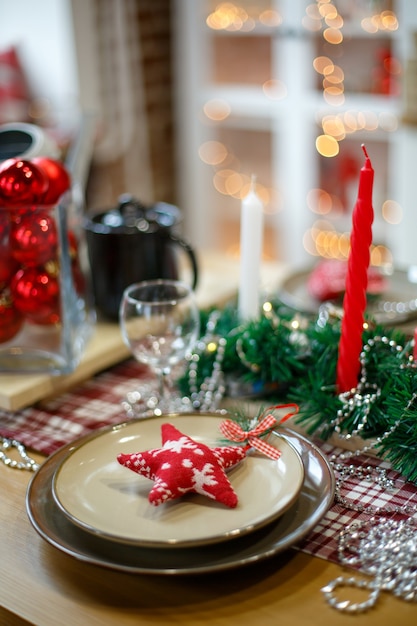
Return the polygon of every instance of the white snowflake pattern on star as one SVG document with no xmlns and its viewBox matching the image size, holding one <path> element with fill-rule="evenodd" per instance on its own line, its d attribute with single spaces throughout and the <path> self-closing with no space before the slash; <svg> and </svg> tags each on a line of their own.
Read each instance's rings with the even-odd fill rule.
<svg viewBox="0 0 417 626">
<path fill-rule="evenodd" d="M 180 454 L 184 450 L 195 450 L 198 446 L 187 437 L 183 436 L 176 440 L 170 440 L 165 442 L 163 448 L 159 449 L 153 450 L 155 456 L 166 450 Z"/>
<path fill-rule="evenodd" d="M 198 468 L 193 468 L 193 475 L 192 482 L 196 491 L 207 495 L 207 491 L 204 486 L 214 486 L 219 484 L 214 475 L 214 466 L 210 463 L 206 463 L 201 470 L 196 469 Z"/>
<path fill-rule="evenodd" d="M 173 494 L 172 490 L 169 487 L 167 483 L 160 478 L 157 478 L 154 486 L 154 490 L 158 493 L 158 499 L 157 501 L 159 504 L 172 498 Z"/>
</svg>

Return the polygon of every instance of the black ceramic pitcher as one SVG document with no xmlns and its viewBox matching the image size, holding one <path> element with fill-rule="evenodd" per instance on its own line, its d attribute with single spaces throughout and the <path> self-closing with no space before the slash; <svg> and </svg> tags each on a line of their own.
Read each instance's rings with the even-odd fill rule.
<svg viewBox="0 0 417 626">
<path fill-rule="evenodd" d="M 182 216 L 177 206 L 160 202 L 147 208 L 131 196 L 124 195 L 119 198 L 119 205 L 114 209 L 100 213 L 88 213 L 84 221 L 91 269 L 92 283 L 96 309 L 109 319 L 117 320 L 122 293 L 127 286 L 139 281 L 163 278 L 176 280 L 180 278 L 180 265 L 178 251 L 183 251 L 191 266 L 191 284 L 195 289 L 198 279 L 198 267 L 195 253 L 190 244 L 176 234 L 175 227 Z"/>
</svg>

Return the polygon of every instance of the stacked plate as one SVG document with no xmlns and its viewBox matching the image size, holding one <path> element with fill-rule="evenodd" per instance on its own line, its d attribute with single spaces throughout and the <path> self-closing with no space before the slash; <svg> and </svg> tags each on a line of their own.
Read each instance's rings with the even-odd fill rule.
<svg viewBox="0 0 417 626">
<path fill-rule="evenodd" d="M 116 458 L 119 453 L 139 452 L 161 447 L 161 424 L 168 422 L 193 439 L 211 446 L 222 445 L 219 423 L 225 418 L 221 414 L 170 414 L 154 418 L 134 420 L 98 431 L 62 448 L 46 460 L 32 479 L 27 492 L 26 507 L 32 525 L 43 538 L 60 550 L 80 560 L 117 570 L 134 573 L 171 574 L 207 573 L 245 565 L 279 553 L 300 541 L 321 519 L 332 502 L 334 494 L 334 478 L 326 458 L 313 444 L 297 433 L 281 428 L 271 434 L 268 441 L 282 452 L 279 461 L 274 461 L 259 453 L 251 454 L 229 472 L 228 476 L 239 499 L 238 507 L 231 509 L 205 497 L 194 494 L 154 507 L 147 501 L 152 482 L 119 465 Z"/>
<path fill-rule="evenodd" d="M 416 278 L 411 271 L 394 270 L 390 273 L 382 274 L 387 283 L 387 289 L 382 293 L 369 299 L 367 311 L 377 323 L 387 325 L 397 325 L 414 318 L 417 316 L 417 289 Z M 280 300 L 289 307 L 301 313 L 316 315 L 322 302 L 317 301 L 308 291 L 308 280 L 313 268 L 309 268 L 290 275 L 284 282 L 279 293 Z"/>
</svg>

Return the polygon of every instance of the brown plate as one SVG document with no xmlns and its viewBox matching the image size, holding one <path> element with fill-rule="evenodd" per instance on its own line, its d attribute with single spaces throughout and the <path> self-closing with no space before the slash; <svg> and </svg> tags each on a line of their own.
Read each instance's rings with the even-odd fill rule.
<svg viewBox="0 0 417 626">
<path fill-rule="evenodd" d="M 81 561 L 120 571 L 139 574 L 175 575 L 208 573 L 235 568 L 257 562 L 281 553 L 301 541 L 320 521 L 332 503 L 334 495 L 334 476 L 326 458 L 320 450 L 303 436 L 286 429 L 280 429 L 274 436 L 282 437 L 297 450 L 304 464 L 305 477 L 298 499 L 283 515 L 266 526 L 248 535 L 236 539 L 207 546 L 172 549 L 143 547 L 116 543 L 84 531 L 72 523 L 62 512 L 52 496 L 52 481 L 56 469 L 69 453 L 71 445 L 65 446 L 47 459 L 32 478 L 27 491 L 26 504 L 27 513 L 34 528 L 44 540 L 59 550 Z"/>
</svg>

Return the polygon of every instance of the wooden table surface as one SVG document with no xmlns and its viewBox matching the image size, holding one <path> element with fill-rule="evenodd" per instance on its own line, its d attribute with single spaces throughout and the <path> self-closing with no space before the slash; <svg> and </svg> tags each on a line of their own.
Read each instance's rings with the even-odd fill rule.
<svg viewBox="0 0 417 626">
<path fill-rule="evenodd" d="M 340 614 L 325 604 L 320 588 L 344 571 L 339 566 L 294 550 L 251 566 L 214 575 L 178 576 L 135 575 L 120 573 L 81 562 L 61 552 L 40 538 L 29 522 L 25 508 L 25 492 L 32 474 L 0 465 L 0 625 L 5 626 L 17 626 L 26 622 L 40 626 L 164 625 L 168 624 L 230 626 L 317 625 L 382 626 L 394 623 L 404 626 L 416 623 L 416 605 L 396 599 L 387 593 L 383 593 L 377 608 L 365 614 L 354 617 Z M 349 589 L 349 598 L 354 593 Z"/>
<path fill-rule="evenodd" d="M 344 572 L 341 567 L 293 549 L 254 565 L 213 575 L 177 576 L 136 575 L 126 574 L 83 563 L 48 544 L 33 529 L 26 514 L 25 501 L 26 489 L 32 474 L 9 468 L 0 463 L 0 626 L 21 626 L 28 623 L 43 626 L 165 625 L 170 624 L 226 626 L 328 625 L 337 626 L 383 626 L 394 623 L 403 626 L 416 623 L 417 612 L 415 603 L 407 603 L 384 592 L 376 608 L 365 614 L 354 616 L 341 614 L 327 606 L 320 591 L 321 587 Z M 347 597 L 357 599 L 352 589 L 347 589 Z M 39 462 L 44 459 L 35 455 Z"/>
</svg>

